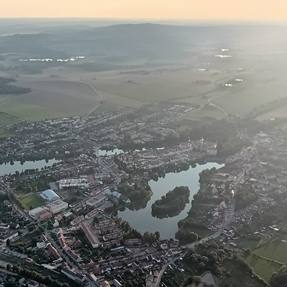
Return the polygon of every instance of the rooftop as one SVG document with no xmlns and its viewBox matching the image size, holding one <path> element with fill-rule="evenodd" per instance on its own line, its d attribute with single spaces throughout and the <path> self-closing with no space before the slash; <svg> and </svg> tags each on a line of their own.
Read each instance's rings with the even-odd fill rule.
<svg viewBox="0 0 287 287">
<path fill-rule="evenodd" d="M 40 195 L 44 200 L 48 201 L 52 201 L 59 198 L 59 197 L 53 190 L 49 189 L 47 190 L 46 190 L 40 193 Z"/>
</svg>

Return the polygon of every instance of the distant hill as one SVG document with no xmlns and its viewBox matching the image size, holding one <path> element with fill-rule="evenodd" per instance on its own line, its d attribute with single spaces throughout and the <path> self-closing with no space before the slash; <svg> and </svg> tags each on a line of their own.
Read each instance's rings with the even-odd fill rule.
<svg viewBox="0 0 287 287">
<path fill-rule="evenodd" d="M 258 36 L 256 41 L 252 35 L 262 34 L 272 38 L 273 43 L 282 40 L 274 35 L 274 29 L 272 27 L 252 26 L 187 26 L 178 26 L 154 24 L 147 23 L 145 24 L 123 24 L 97 28 L 81 26 L 78 28 L 65 26 L 56 28 L 39 33 L 23 34 L 15 34 L 0 37 L 0 41 L 1 53 L 14 53 L 20 57 L 68 57 L 83 54 L 86 56 L 94 57 L 99 61 L 114 61 L 125 62 L 129 60 L 157 60 L 159 59 L 172 61 L 180 59 L 184 60 L 191 53 L 193 49 L 224 48 L 237 48 L 249 46 L 254 47 L 260 44 L 261 38 Z M 285 27 L 278 27 L 276 29 L 280 31 Z M 244 41 L 241 39 L 244 34 Z M 285 44 L 287 40 L 283 40 Z"/>
</svg>

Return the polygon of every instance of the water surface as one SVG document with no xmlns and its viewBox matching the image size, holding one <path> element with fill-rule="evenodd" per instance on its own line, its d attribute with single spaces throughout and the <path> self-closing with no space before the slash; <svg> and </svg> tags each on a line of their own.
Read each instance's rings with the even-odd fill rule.
<svg viewBox="0 0 287 287">
<path fill-rule="evenodd" d="M 9 163 L 3 164 L 0 165 L 0 176 L 6 176 L 4 175 L 14 174 L 17 172 L 23 172 L 27 170 L 35 169 L 39 169 L 39 170 L 43 168 L 52 166 L 54 164 L 59 162 L 58 160 L 54 159 L 47 161 L 46 160 L 30 161 L 25 161 L 22 165 L 20 161 L 15 161 L 14 164 Z"/>
<path fill-rule="evenodd" d="M 178 230 L 177 223 L 186 217 L 191 207 L 191 202 L 194 196 L 199 190 L 200 185 L 199 182 L 199 175 L 203 170 L 210 169 L 214 167 L 218 169 L 224 166 L 220 164 L 210 162 L 205 164 L 199 165 L 199 164 L 194 167 L 190 166 L 188 170 L 184 171 L 167 173 L 164 177 L 160 178 L 156 181 L 150 179 L 149 184 L 153 193 L 152 197 L 145 208 L 137 211 L 126 210 L 118 214 L 121 218 L 127 221 L 130 225 L 141 233 L 147 232 L 154 232 L 159 231 L 161 235 L 161 238 L 165 239 L 174 238 L 175 234 Z M 169 191 L 178 186 L 188 186 L 190 190 L 190 202 L 180 214 L 174 217 L 161 219 L 152 216 L 151 211 L 151 207 L 154 202 L 159 199 Z"/>
</svg>

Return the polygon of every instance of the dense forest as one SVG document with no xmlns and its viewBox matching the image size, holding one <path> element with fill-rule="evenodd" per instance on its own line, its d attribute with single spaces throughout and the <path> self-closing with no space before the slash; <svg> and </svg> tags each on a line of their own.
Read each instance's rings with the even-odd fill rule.
<svg viewBox="0 0 287 287">
<path fill-rule="evenodd" d="M 170 191 L 164 196 L 159 200 L 156 201 L 152 206 L 152 215 L 159 218 L 172 217 L 178 215 L 185 207 L 185 206 L 189 201 L 189 197 L 190 191 L 188 187 L 180 186 L 182 187 L 176 187 L 174 190 Z"/>
<path fill-rule="evenodd" d="M 14 84 L 16 81 L 15 79 L 7 78 L 0 78 L 0 95 L 11 94 L 17 95 L 18 94 L 23 94 L 31 92 L 31 91 L 29 88 L 19 87 Z"/>
</svg>

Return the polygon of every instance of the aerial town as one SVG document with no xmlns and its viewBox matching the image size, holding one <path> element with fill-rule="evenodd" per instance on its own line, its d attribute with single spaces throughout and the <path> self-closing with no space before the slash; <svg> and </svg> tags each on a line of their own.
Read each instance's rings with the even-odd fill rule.
<svg viewBox="0 0 287 287">
<path fill-rule="evenodd" d="M 9 281 L 13 286 L 146 286 L 233 286 L 232 280 L 244 278 L 247 286 L 268 286 L 273 273 L 260 275 L 253 264 L 261 247 L 266 249 L 270 243 L 279 240 L 284 244 L 287 230 L 285 210 L 287 175 L 282 167 L 287 162 L 286 139 L 279 123 L 261 123 L 233 118 L 221 121 L 191 130 L 188 123 L 182 124 L 183 115 L 197 108 L 192 106 L 167 104 L 158 106 L 148 106 L 137 111 L 129 110 L 91 114 L 85 117 L 76 117 L 34 122 L 22 122 L 10 127 L 13 136 L 0 141 L 0 158 L 2 165 L 12 169 L 1 176 L 0 269 L 0 286 Z M 146 221 L 150 215 L 149 204 L 155 193 L 151 185 L 170 176 L 196 169 L 209 163 L 218 163 L 198 171 L 198 190 L 185 190 L 191 193 L 189 205 L 175 223 L 174 233 L 169 233 L 158 223 L 158 230 L 150 229 L 139 230 L 136 219 L 138 213 L 144 210 L 149 214 L 142 213 L 141 220 Z M 269 272 L 276 271 L 275 265 L 281 269 L 280 260 L 270 259 L 273 264 Z M 156 220 L 166 222 L 171 229 L 170 216 Z M 184 182 L 179 178 L 174 186 L 183 186 Z M 166 199 L 165 211 L 171 207 Z M 170 190 L 164 189 L 162 195 L 167 194 Z M 234 277 L 229 274 L 238 270 Z M 225 285 L 220 282 L 230 282 Z M 18 170 L 12 168 L 19 166 Z"/>
</svg>

